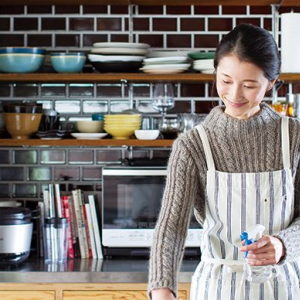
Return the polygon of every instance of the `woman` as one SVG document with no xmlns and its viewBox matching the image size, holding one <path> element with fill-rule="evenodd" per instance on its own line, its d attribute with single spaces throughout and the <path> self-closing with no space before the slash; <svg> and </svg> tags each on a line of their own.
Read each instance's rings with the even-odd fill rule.
<svg viewBox="0 0 300 300">
<path fill-rule="evenodd" d="M 194 274 L 191 287 L 191 300 L 265 299 L 300 299 L 300 266 L 299 262 L 300 242 L 300 196 L 297 188 L 300 183 L 299 161 L 300 155 L 300 124 L 298 120 L 282 117 L 262 101 L 266 92 L 272 89 L 280 73 L 280 59 L 275 41 L 266 30 L 247 24 L 243 24 L 236 27 L 224 37 L 217 48 L 214 62 L 217 92 L 225 106 L 213 108 L 202 125 L 198 126 L 176 140 L 169 160 L 167 180 L 151 253 L 148 291 L 153 300 L 162 300 L 175 299 L 177 291 L 177 276 L 180 268 L 190 215 L 194 210 L 195 216 L 204 229 L 201 247 L 201 261 Z M 248 251 L 247 261 L 250 266 L 272 266 L 272 276 L 265 283 L 256 283 L 246 280 L 243 270 L 243 254 Z M 246 246 L 241 243 L 240 234 L 256 224 L 261 224 L 266 227 L 263 237 L 256 243 Z"/>
</svg>

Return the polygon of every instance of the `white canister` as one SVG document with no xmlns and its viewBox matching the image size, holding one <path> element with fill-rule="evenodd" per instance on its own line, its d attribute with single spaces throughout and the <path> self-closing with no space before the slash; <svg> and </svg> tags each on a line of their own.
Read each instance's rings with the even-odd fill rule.
<svg viewBox="0 0 300 300">
<path fill-rule="evenodd" d="M 300 73 L 300 29 L 299 31 L 300 25 L 300 13 L 296 13 L 290 12 L 292 13 L 285 13 L 281 14 L 281 57 L 282 63 L 281 72 L 286 73 Z"/>
</svg>

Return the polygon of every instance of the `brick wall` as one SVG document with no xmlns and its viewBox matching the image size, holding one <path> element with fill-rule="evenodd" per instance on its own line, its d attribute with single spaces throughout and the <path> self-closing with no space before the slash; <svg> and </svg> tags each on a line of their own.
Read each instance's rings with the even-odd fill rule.
<svg viewBox="0 0 300 300">
<path fill-rule="evenodd" d="M 0 6 L 0 46 L 36 46 L 46 48 L 48 53 L 55 51 L 81 51 L 88 52 L 93 43 L 106 41 L 125 42 L 131 38 L 137 42 L 149 43 L 153 49 L 190 50 L 213 50 L 222 36 L 238 24 L 248 22 L 272 30 L 272 14 L 271 7 L 256 7 L 242 6 L 236 7 L 204 6 L 145 6 L 133 7 L 133 32 L 130 32 L 128 6 Z M 0 148 L 0 199 L 13 198 L 24 201 L 28 206 L 41 199 L 42 191 L 49 182 L 60 182 L 63 190 L 70 190 L 75 184 L 86 190 L 97 191 L 101 190 L 101 167 L 107 163 L 120 163 L 120 159 L 131 156 L 138 157 L 169 156 L 169 149 L 145 149 L 105 148 L 100 149 L 90 148 L 73 149 L 32 147 L 28 148 Z M 43 104 L 45 108 L 54 108 L 67 120 L 73 117 L 89 116 L 96 111 L 104 113 L 120 111 L 129 107 L 128 87 L 120 83 L 98 84 L 92 82 L 80 84 L 26 84 L 22 83 L 10 84 L 0 84 L 0 102 L 23 99 L 35 100 Z M 176 105 L 168 114 L 174 117 L 179 113 L 208 113 L 211 108 L 219 102 L 212 85 L 202 83 L 198 84 L 175 84 Z M 149 117 L 158 117 L 158 113 L 152 108 L 151 100 L 153 89 L 152 84 L 135 82 L 133 88 L 136 108 Z M 279 91 L 279 97 L 284 97 L 290 86 L 286 85 Z M 48 58 L 43 71 L 49 70 Z M 280 8 L 280 12 L 288 12 L 290 8 Z M 84 72 L 92 72 L 89 67 Z M 294 93 L 299 87 L 294 86 Z"/>
</svg>

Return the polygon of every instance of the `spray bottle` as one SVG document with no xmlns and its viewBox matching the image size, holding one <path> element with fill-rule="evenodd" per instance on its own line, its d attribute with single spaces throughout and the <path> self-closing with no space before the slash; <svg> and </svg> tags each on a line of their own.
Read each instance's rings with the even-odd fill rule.
<svg viewBox="0 0 300 300">
<path fill-rule="evenodd" d="M 265 266 L 251 266 L 247 263 L 247 259 L 248 252 L 244 252 L 243 256 L 245 259 L 243 267 L 244 267 L 244 273 L 247 281 L 258 283 L 262 283 L 266 281 L 272 277 L 272 267 L 271 265 Z M 265 228 L 262 224 L 257 224 L 247 232 L 245 230 L 240 236 L 241 240 L 244 241 L 245 245 L 249 245 L 253 243 L 258 241 L 261 238 Z"/>
</svg>

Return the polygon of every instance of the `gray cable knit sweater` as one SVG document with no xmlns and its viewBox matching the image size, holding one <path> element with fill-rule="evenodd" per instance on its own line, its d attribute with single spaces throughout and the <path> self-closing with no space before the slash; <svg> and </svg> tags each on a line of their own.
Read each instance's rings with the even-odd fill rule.
<svg viewBox="0 0 300 300">
<path fill-rule="evenodd" d="M 177 294 L 177 278 L 181 263 L 190 214 L 193 210 L 199 223 L 203 224 L 205 217 L 205 196 L 207 164 L 201 140 L 196 129 L 194 129 L 182 135 L 174 142 L 168 166 L 168 174 L 159 217 L 156 227 L 149 263 L 149 277 L 148 292 L 158 288 L 168 288 Z M 239 120 L 231 117 L 224 113 L 224 106 L 215 107 L 208 115 L 203 124 L 207 134 L 212 151 L 216 169 L 225 172 L 258 172 L 279 170 L 283 168 L 281 148 L 281 116 L 266 104 L 262 103 L 260 112 L 247 120 Z M 295 183 L 295 206 L 294 219 L 288 228 L 282 231 L 277 235 L 283 242 L 286 250 L 286 254 L 282 262 L 289 261 L 300 255 L 300 166 L 299 162 L 300 154 L 300 123 L 298 119 L 290 118 L 289 126 L 290 138 L 291 164 L 293 176 Z"/>
</svg>

